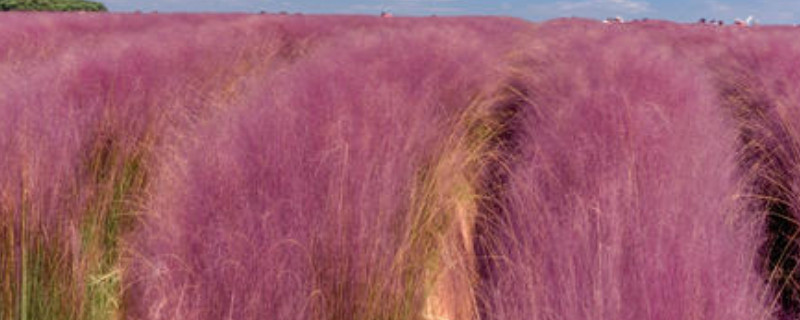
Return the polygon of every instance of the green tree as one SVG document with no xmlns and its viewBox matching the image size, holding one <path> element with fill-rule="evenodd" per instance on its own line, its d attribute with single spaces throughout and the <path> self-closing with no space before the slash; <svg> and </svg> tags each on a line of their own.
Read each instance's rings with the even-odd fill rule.
<svg viewBox="0 0 800 320">
<path fill-rule="evenodd" d="M 0 0 L 0 11 L 107 11 L 105 5 L 99 2 L 79 0 Z"/>
</svg>

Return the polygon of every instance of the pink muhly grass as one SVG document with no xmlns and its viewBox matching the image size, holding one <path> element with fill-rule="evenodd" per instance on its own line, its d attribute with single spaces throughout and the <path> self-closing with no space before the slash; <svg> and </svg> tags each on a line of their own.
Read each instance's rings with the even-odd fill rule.
<svg viewBox="0 0 800 320">
<path fill-rule="evenodd" d="M 381 18 L 364 16 L 132 14 L 76 15 L 50 14 L 0 14 L 0 192 L 0 318 L 251 319 L 423 319 L 437 317 L 465 319 L 750 319 L 793 318 L 800 314 L 796 272 L 799 121 L 796 31 L 786 28 L 722 28 L 658 22 L 607 25 L 583 19 L 564 19 L 536 25 L 508 18 Z"/>
<path fill-rule="evenodd" d="M 740 148 L 740 171 L 748 185 L 745 194 L 750 210 L 765 216 L 767 237 L 761 248 L 762 259 L 759 269 L 772 288 L 771 305 L 779 309 L 778 315 L 782 319 L 793 319 L 800 315 L 800 287 L 798 283 L 797 259 L 800 255 L 800 245 L 797 240 L 799 203 L 798 198 L 798 166 L 800 162 L 800 123 L 797 119 L 800 114 L 797 104 L 800 95 L 794 84 L 798 77 L 795 73 L 799 66 L 796 61 L 800 52 L 800 48 L 795 44 L 796 32 L 772 27 L 762 32 L 769 35 L 742 34 L 733 39 L 725 59 L 714 64 L 720 72 L 718 83 L 726 110 L 737 120 Z"/>
<path fill-rule="evenodd" d="M 612 26 L 588 32 L 572 26 L 556 26 L 552 32 L 546 24 L 539 30 L 542 43 L 535 43 L 520 64 L 521 86 L 529 91 L 529 103 L 520 112 L 518 140 L 519 150 L 508 175 L 503 203 L 494 224 L 483 260 L 489 272 L 481 291 L 486 319 L 768 319 L 772 311 L 766 307 L 766 291 L 754 268 L 758 259 L 756 245 L 761 238 L 762 217 L 748 214 L 737 196 L 736 131 L 717 102 L 713 85 L 701 74 L 691 72 L 693 65 L 644 37 L 628 35 Z"/>
<path fill-rule="evenodd" d="M 121 237 L 132 221 L 133 211 L 143 199 L 149 150 L 170 125 L 183 125 L 197 119 L 197 115 L 217 108 L 235 95 L 236 84 L 269 44 L 256 38 L 256 34 L 239 32 L 247 27 L 209 24 L 195 29 L 166 24 L 157 38 L 139 33 L 119 33 L 89 48 L 74 45 L 59 51 L 50 60 L 31 63 L 23 68 L 12 68 L 0 80 L 9 90 L 0 95 L 0 110 L 4 115 L 0 144 L 5 164 L 0 175 L 2 191 L 3 238 L 13 250 L 4 247 L 0 263 L 3 267 L 3 282 L 12 286 L 2 288 L 3 317 L 66 318 L 108 318 L 119 312 L 121 300 Z M 102 35 L 100 22 L 88 30 Z M 238 45 L 244 40 L 253 46 L 244 49 Z M 63 22 L 53 15 L 54 23 Z M 229 72 L 220 66 L 230 66 Z"/>
<path fill-rule="evenodd" d="M 440 145 L 459 116 L 484 87 L 482 80 L 496 79 L 497 57 L 505 48 L 502 44 L 485 51 L 487 44 L 509 42 L 452 22 L 409 22 L 397 18 L 390 27 L 374 26 L 316 40 L 315 49 L 272 77 L 251 80 L 245 87 L 259 94 L 239 108 L 218 115 L 211 123 L 199 127 L 195 137 L 184 140 L 176 154 L 167 154 L 160 177 L 153 182 L 153 197 L 144 229 L 139 232 L 141 259 L 136 268 L 134 310 L 135 317 L 153 319 L 183 317 L 205 319 L 224 318 L 254 318 L 267 313 L 276 319 L 326 319 L 419 318 L 426 296 L 425 260 L 436 254 L 408 258 L 407 245 L 416 230 L 409 230 L 415 188 L 426 181 L 426 168 L 434 165 Z M 435 250 L 436 245 L 427 242 L 412 245 L 412 250 Z"/>
</svg>

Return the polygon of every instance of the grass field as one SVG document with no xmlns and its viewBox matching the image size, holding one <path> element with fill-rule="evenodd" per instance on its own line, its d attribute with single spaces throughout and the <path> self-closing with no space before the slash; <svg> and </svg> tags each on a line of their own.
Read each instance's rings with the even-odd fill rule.
<svg viewBox="0 0 800 320">
<path fill-rule="evenodd" d="M 608 24 L 576 18 L 535 23 L 503 17 L 391 18 L 348 16 L 213 14 L 94 14 L 2 13 L 0 22 L 0 319 L 431 319 L 744 319 L 797 319 L 800 315 L 800 225 L 800 28 L 773 26 L 744 27 L 677 24 L 661 21 Z"/>
</svg>

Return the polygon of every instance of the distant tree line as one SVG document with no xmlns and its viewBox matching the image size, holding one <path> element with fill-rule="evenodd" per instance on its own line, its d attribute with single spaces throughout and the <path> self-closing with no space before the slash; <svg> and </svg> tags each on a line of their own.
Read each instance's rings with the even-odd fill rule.
<svg viewBox="0 0 800 320">
<path fill-rule="evenodd" d="M 104 12 L 108 10 L 103 3 L 98 2 L 79 0 L 0 0 L 0 11 L 100 11 Z"/>
</svg>

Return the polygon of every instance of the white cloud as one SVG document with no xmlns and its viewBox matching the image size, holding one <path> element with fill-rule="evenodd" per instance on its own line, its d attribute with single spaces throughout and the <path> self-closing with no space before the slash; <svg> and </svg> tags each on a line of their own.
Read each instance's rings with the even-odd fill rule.
<svg viewBox="0 0 800 320">
<path fill-rule="evenodd" d="M 712 13 L 719 14 L 731 12 L 733 9 L 730 5 L 714 0 L 709 0 L 705 2 L 705 4 Z"/>
<path fill-rule="evenodd" d="M 363 4 L 356 4 L 349 6 L 349 9 L 356 12 L 378 12 L 383 9 L 385 8 L 385 7 L 381 5 Z"/>
<path fill-rule="evenodd" d="M 386 0 L 378 4 L 373 3 L 367 4 L 363 3 L 350 5 L 349 8 L 350 12 L 363 13 L 372 13 L 384 10 L 388 10 L 393 13 L 401 15 L 419 15 L 442 14 L 454 14 L 466 12 L 460 5 L 460 0 Z"/>
<path fill-rule="evenodd" d="M 438 13 L 461 13 L 465 11 L 464 9 L 456 7 L 445 7 L 441 6 L 437 7 L 436 6 L 432 6 L 430 7 L 424 7 L 423 10 L 433 14 Z"/>
<path fill-rule="evenodd" d="M 394 2 L 400 2 L 423 3 L 448 3 L 457 2 L 461 0 L 394 0 Z"/>
<path fill-rule="evenodd" d="M 798 16 L 800 16 L 800 2 L 793 0 L 756 0 L 751 2 L 735 3 L 725 3 L 720 0 L 706 0 L 703 3 L 708 13 L 717 18 L 722 18 L 729 21 L 738 18 L 742 19 L 747 17 L 752 16 L 761 23 L 772 24 L 790 24 L 797 23 Z"/>
<path fill-rule="evenodd" d="M 607 2 L 625 9 L 631 13 L 639 13 L 649 11 L 649 3 L 641 1 L 625 0 L 608 0 Z M 603 1 L 599 1 L 602 3 Z"/>
<path fill-rule="evenodd" d="M 561 1 L 545 4 L 528 5 L 528 9 L 533 15 L 542 17 L 567 16 L 604 17 L 610 15 L 640 14 L 651 11 L 650 3 L 643 0 L 582 0 L 578 1 Z"/>
</svg>

